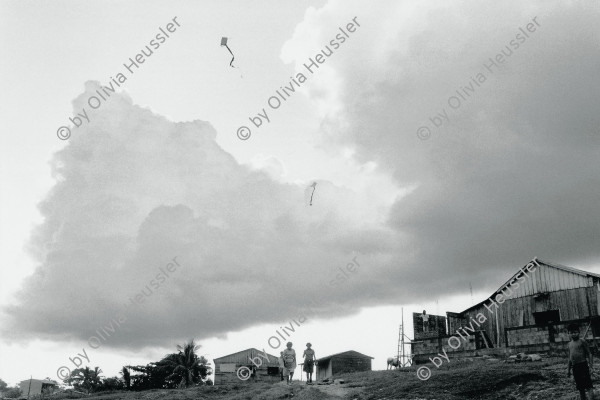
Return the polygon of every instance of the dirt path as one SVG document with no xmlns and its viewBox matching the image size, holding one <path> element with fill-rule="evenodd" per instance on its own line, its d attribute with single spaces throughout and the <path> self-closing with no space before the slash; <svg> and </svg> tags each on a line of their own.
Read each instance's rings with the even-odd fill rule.
<svg viewBox="0 0 600 400">
<path fill-rule="evenodd" d="M 316 388 L 323 393 L 327 394 L 331 398 L 348 399 L 351 394 L 356 392 L 356 389 L 352 390 L 350 387 L 338 384 L 333 384 L 329 385 L 313 385 L 314 388 Z"/>
</svg>

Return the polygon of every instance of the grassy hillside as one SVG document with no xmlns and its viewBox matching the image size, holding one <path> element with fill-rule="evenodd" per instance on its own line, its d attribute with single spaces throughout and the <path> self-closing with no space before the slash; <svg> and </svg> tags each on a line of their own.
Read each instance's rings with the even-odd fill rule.
<svg viewBox="0 0 600 400">
<path fill-rule="evenodd" d="M 183 390 L 155 390 L 143 392 L 119 392 L 95 395 L 89 400 L 126 400 L 143 399 L 152 400 L 173 399 L 190 400 L 194 399 L 219 400 L 252 400 L 287 399 L 292 398 L 301 400 L 342 399 L 355 400 L 390 399 L 423 400 L 462 400 L 467 399 L 490 400 L 522 399 L 531 400 L 554 399 L 579 399 L 572 378 L 567 378 L 565 359 L 552 359 L 544 361 L 513 364 L 478 360 L 470 362 L 454 362 L 432 371 L 432 377 L 427 381 L 421 381 L 416 376 L 415 367 L 398 371 L 378 371 L 344 374 L 337 377 L 346 380 L 342 385 L 316 385 L 308 386 L 303 382 L 296 382 L 292 385 L 259 383 L 247 385 L 237 385 L 197 387 Z M 600 388 L 595 395 L 600 397 Z"/>
</svg>

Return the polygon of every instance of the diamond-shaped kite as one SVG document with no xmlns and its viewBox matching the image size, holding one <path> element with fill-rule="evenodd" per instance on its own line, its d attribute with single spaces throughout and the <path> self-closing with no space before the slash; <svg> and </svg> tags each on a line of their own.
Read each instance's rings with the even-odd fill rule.
<svg viewBox="0 0 600 400">
<path fill-rule="evenodd" d="M 228 38 L 226 37 L 222 37 L 221 42 L 221 46 L 225 46 L 228 50 L 232 56 L 232 58 L 230 62 L 230 66 L 233 68 L 235 68 L 232 64 L 234 60 L 235 56 L 234 55 L 230 49 L 227 44 Z"/>
</svg>

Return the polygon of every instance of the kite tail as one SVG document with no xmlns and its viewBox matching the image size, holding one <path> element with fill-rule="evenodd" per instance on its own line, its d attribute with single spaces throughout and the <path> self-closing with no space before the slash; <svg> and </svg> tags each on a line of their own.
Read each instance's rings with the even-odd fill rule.
<svg viewBox="0 0 600 400">
<path fill-rule="evenodd" d="M 232 58 L 230 62 L 230 66 L 234 68 L 232 64 L 235 58 L 234 54 L 232 52 L 229 47 L 225 44 L 225 46 L 228 50 L 232 56 Z"/>
</svg>

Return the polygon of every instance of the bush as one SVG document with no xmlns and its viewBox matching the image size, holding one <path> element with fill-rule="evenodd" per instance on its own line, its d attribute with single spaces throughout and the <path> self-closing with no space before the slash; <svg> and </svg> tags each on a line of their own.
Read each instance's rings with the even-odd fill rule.
<svg viewBox="0 0 600 400">
<path fill-rule="evenodd" d="M 123 390 L 125 387 L 124 383 L 118 378 L 117 377 L 114 377 L 110 378 L 106 378 L 102 380 L 100 386 L 95 390 L 98 391 L 110 391 Z"/>
<path fill-rule="evenodd" d="M 3 391 L 3 396 L 6 398 L 18 398 L 21 396 L 22 392 L 20 388 L 18 387 L 14 387 L 12 388 L 8 388 L 4 393 Z"/>
</svg>

